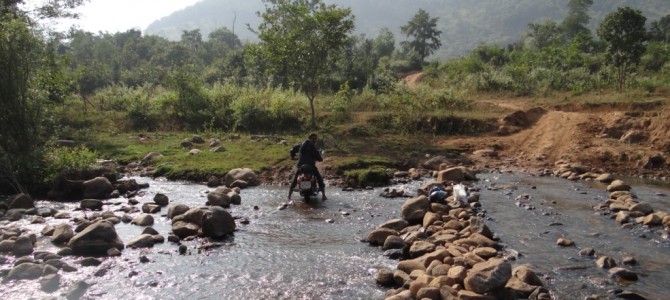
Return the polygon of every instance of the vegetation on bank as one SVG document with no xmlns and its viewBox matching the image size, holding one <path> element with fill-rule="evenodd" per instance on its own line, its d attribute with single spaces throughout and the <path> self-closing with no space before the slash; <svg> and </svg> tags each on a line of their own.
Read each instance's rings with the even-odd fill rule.
<svg viewBox="0 0 670 300">
<path fill-rule="evenodd" d="M 350 36 L 353 17 L 348 9 L 312 1 L 297 0 L 291 1 L 269 1 L 262 26 L 258 26 L 261 42 L 244 44 L 226 27 L 203 38 L 197 30 L 183 32 L 181 41 L 174 42 L 132 30 L 122 33 L 100 35 L 75 30 L 68 36 L 40 30 L 30 15 L 15 3 L 1 4 L 0 103 L 8 112 L 0 115 L 0 186 L 3 191 L 29 190 L 47 184 L 52 175 L 89 164 L 91 149 L 100 157 L 125 163 L 141 159 L 147 152 L 158 151 L 166 155 L 157 162 L 157 175 L 202 180 L 211 174 L 219 175 L 234 167 L 251 167 L 258 171 L 284 164 L 290 145 L 315 128 L 329 136 L 341 173 L 355 179 L 358 184 L 381 174 L 378 170 L 393 165 L 410 166 L 399 162 L 421 158 L 419 151 L 433 151 L 429 144 L 435 135 L 477 134 L 492 130 L 501 112 L 491 112 L 472 101 L 481 94 L 553 98 L 557 95 L 575 97 L 613 91 L 639 99 L 670 90 L 670 15 L 646 25 L 646 18 L 637 10 L 623 7 L 609 15 L 598 27 L 596 36 L 586 28 L 591 0 L 569 0 L 569 16 L 560 24 L 551 21 L 529 24 L 529 30 L 518 42 L 506 46 L 482 45 L 464 57 L 444 62 L 423 62 L 441 44 L 435 18 L 421 10 L 402 28 L 408 40 L 397 44 L 390 30 L 382 30 L 378 37 Z M 198 133 L 210 139 L 241 132 L 243 139 L 223 142 L 228 151 L 190 156 L 178 143 L 189 135 L 181 132 Z M 289 136 L 289 147 L 272 142 L 260 142 L 245 138 L 252 134 L 272 134 Z M 50 146 L 57 139 L 72 139 L 86 146 L 71 153 Z M 419 70 L 425 76 L 420 84 L 406 83 L 401 78 Z M 348 160 L 367 156 L 359 168 L 351 168 Z M 623 39 L 620 32 L 637 32 L 636 39 Z M 310 26 L 295 26 L 297 20 L 307 20 Z M 137 140 L 139 132 L 151 139 Z M 621 22 L 632 17 L 638 22 Z M 335 33 L 322 29 L 338 28 Z M 73 7 L 54 5 L 54 9 Z"/>
</svg>

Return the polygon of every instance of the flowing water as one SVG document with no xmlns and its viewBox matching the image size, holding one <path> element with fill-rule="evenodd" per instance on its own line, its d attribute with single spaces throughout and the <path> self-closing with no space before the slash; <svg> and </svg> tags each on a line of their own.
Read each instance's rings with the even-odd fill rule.
<svg viewBox="0 0 670 300">
<path fill-rule="evenodd" d="M 248 225 L 240 225 L 232 238 L 217 242 L 219 247 L 203 248 L 203 240 L 184 241 L 190 252 L 179 256 L 176 245 L 167 242 L 145 250 L 125 249 L 121 257 L 103 259 L 103 265 L 96 267 L 81 267 L 76 263 L 77 257 L 65 257 L 65 261 L 80 269 L 75 273 L 62 273 L 64 285 L 83 280 L 91 285 L 85 297 L 101 299 L 383 299 L 385 290 L 376 286 L 373 275 L 376 269 L 384 267 L 394 269 L 397 263 L 382 256 L 382 250 L 359 241 L 371 230 L 387 220 L 399 217 L 403 198 L 389 199 L 379 197 L 380 189 L 352 192 L 330 189 L 328 202 L 314 201 L 306 205 L 300 200 L 282 211 L 277 208 L 286 201 L 287 187 L 261 186 L 241 191 L 242 205 L 230 208 L 232 215 L 250 220 Z M 521 254 L 515 263 L 534 265 L 545 277 L 545 282 L 558 299 L 580 299 L 592 294 L 606 295 L 607 290 L 618 288 L 636 291 L 650 299 L 663 299 L 670 291 L 670 248 L 665 237 L 641 227 L 631 230 L 623 229 L 606 216 L 599 215 L 591 208 L 607 196 L 602 186 L 589 187 L 586 183 L 570 182 L 561 179 L 513 174 L 482 174 L 477 185 L 481 190 L 481 201 L 490 227 L 507 247 Z M 621 255 L 632 254 L 640 264 L 630 268 L 642 275 L 638 281 L 624 287 L 608 278 L 606 271 L 597 268 L 593 259 L 578 257 L 580 247 L 591 247 L 620 261 Z M 136 198 L 142 202 L 151 201 L 156 193 L 166 193 L 172 202 L 201 207 L 205 203 L 207 187 L 195 184 L 136 178 L 140 182 L 148 182 L 150 187 L 144 196 Z M 36 281 L 6 282 L 0 286 L 0 299 L 44 298 L 61 295 L 66 287 L 52 294 L 42 293 Z M 634 192 L 657 208 L 670 212 L 670 199 L 656 194 L 669 193 L 668 189 L 651 186 L 634 186 Z M 123 241 L 127 242 L 140 234 L 143 227 L 121 223 L 115 227 Z M 166 237 L 171 226 L 163 210 L 153 227 Z M 575 240 L 577 247 L 561 248 L 554 244 L 559 236 Z M 39 238 L 37 250 L 58 251 L 46 238 Z M 533 211 L 516 206 L 516 196 L 528 194 L 525 204 L 536 206 Z M 38 205 L 73 209 L 75 205 L 39 201 Z M 43 225 L 31 225 L 24 221 L 20 225 L 36 233 L 40 232 Z M 414 193 L 419 183 L 395 187 Z M 146 255 L 151 262 L 139 263 L 139 255 Z M 124 199 L 111 200 L 120 207 Z M 73 212 L 74 217 L 84 213 Z"/>
</svg>

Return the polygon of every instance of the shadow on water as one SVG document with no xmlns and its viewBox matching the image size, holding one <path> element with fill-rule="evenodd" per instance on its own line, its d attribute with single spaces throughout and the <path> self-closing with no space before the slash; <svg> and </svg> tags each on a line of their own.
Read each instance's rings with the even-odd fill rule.
<svg viewBox="0 0 670 300">
<path fill-rule="evenodd" d="M 107 299 L 383 299 L 385 290 L 375 286 L 374 269 L 385 267 L 395 269 L 397 262 L 383 257 L 381 249 L 359 242 L 370 231 L 383 222 L 400 216 L 400 208 L 405 198 L 388 199 L 378 196 L 381 190 L 346 192 L 330 189 L 328 201 L 313 199 L 308 204 L 297 198 L 286 209 L 279 209 L 286 200 L 286 187 L 263 186 L 242 190 L 242 205 L 230 208 L 231 215 L 250 220 L 248 225 L 239 224 L 233 238 L 221 241 L 218 247 L 203 247 L 207 241 L 197 240 L 184 242 L 190 253 L 179 256 L 176 245 L 169 243 L 161 244 L 149 249 L 125 249 L 121 257 L 104 259 L 100 267 L 80 267 L 76 263 L 81 257 L 65 257 L 66 262 L 80 268 L 79 272 L 63 273 L 63 286 L 83 279 L 92 284 L 87 293 L 92 298 Z M 477 185 L 481 190 L 481 200 L 488 224 L 506 246 L 522 254 L 514 264 L 532 264 L 543 273 L 548 287 L 556 292 L 558 299 L 581 299 L 592 294 L 606 295 L 607 290 L 621 288 L 638 291 L 651 299 L 661 299 L 670 292 L 670 260 L 668 242 L 652 230 L 638 226 L 632 230 L 623 229 L 607 216 L 600 215 L 592 208 L 607 196 L 603 188 L 580 182 L 570 182 L 555 178 L 508 174 L 482 174 Z M 156 193 L 165 193 L 171 201 L 195 207 L 204 205 L 208 188 L 202 185 L 137 178 L 138 182 L 148 182 L 150 187 L 143 196 L 136 198 L 141 203 L 151 201 Z M 625 255 L 633 255 L 640 264 L 629 268 L 642 275 L 640 280 L 624 287 L 609 278 L 606 271 L 597 268 L 594 259 L 579 257 L 578 250 L 591 246 L 599 253 L 620 260 Z M 44 298 L 50 296 L 40 291 L 37 281 L 24 281 L 5 285 L 0 288 L 1 299 L 28 298 Z M 659 209 L 670 211 L 670 199 L 658 195 L 669 191 L 655 186 L 635 186 L 634 191 Z M 116 228 L 123 241 L 127 242 L 141 233 L 142 227 L 120 223 Z M 154 228 L 165 237 L 172 228 L 164 211 L 155 216 Z M 558 237 L 566 237 L 576 241 L 576 247 L 562 248 L 555 245 Z M 46 237 L 37 242 L 40 249 L 58 250 Z M 414 194 L 420 182 L 396 187 Z M 40 204 L 72 209 L 74 205 L 43 202 Z M 39 235 L 42 225 L 24 225 Z M 151 262 L 139 263 L 139 255 L 146 255 Z M 112 210 L 118 209 L 125 200 L 119 200 Z M 65 288 L 53 293 L 58 296 Z"/>
</svg>

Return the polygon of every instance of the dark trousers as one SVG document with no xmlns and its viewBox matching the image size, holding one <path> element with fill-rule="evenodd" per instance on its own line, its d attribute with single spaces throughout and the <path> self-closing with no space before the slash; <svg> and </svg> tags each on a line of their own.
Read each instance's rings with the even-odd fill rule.
<svg viewBox="0 0 670 300">
<path fill-rule="evenodd" d="M 323 191 L 325 190 L 325 184 L 321 175 L 318 170 L 317 166 L 313 166 L 312 171 L 317 180 L 320 190 Z M 290 189 L 292 192 L 297 185 L 297 179 L 300 174 L 301 174 L 300 167 L 299 166 L 297 170 L 296 171 L 290 186 Z"/>
</svg>

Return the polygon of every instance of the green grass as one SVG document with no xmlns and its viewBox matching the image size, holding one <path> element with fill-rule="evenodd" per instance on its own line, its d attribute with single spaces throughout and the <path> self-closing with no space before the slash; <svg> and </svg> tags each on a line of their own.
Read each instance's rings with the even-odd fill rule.
<svg viewBox="0 0 670 300">
<path fill-rule="evenodd" d="M 226 151 L 217 153 L 211 152 L 208 143 L 202 144 L 194 144 L 193 148 L 202 150 L 198 155 L 190 155 L 189 150 L 180 146 L 182 139 L 189 139 L 194 135 L 190 133 L 153 133 L 146 135 L 150 138 L 144 141 L 139 141 L 138 135 L 133 133 L 113 134 L 101 133 L 96 136 L 94 141 L 88 143 L 90 147 L 107 159 L 113 159 L 122 164 L 126 164 L 140 160 L 147 154 L 151 152 L 158 152 L 164 155 L 153 164 L 158 167 L 155 176 L 165 176 L 171 179 L 204 180 L 210 175 L 222 176 L 232 169 L 237 168 L 250 168 L 257 172 L 262 171 L 274 166 L 292 165 L 289 159 L 289 152 L 292 144 L 282 145 L 273 139 L 253 140 L 250 135 L 242 135 L 238 138 L 228 138 L 229 134 L 207 134 L 201 135 L 206 141 L 212 138 L 218 138 Z M 298 140 L 292 137 L 287 137 L 288 140 Z"/>
</svg>

